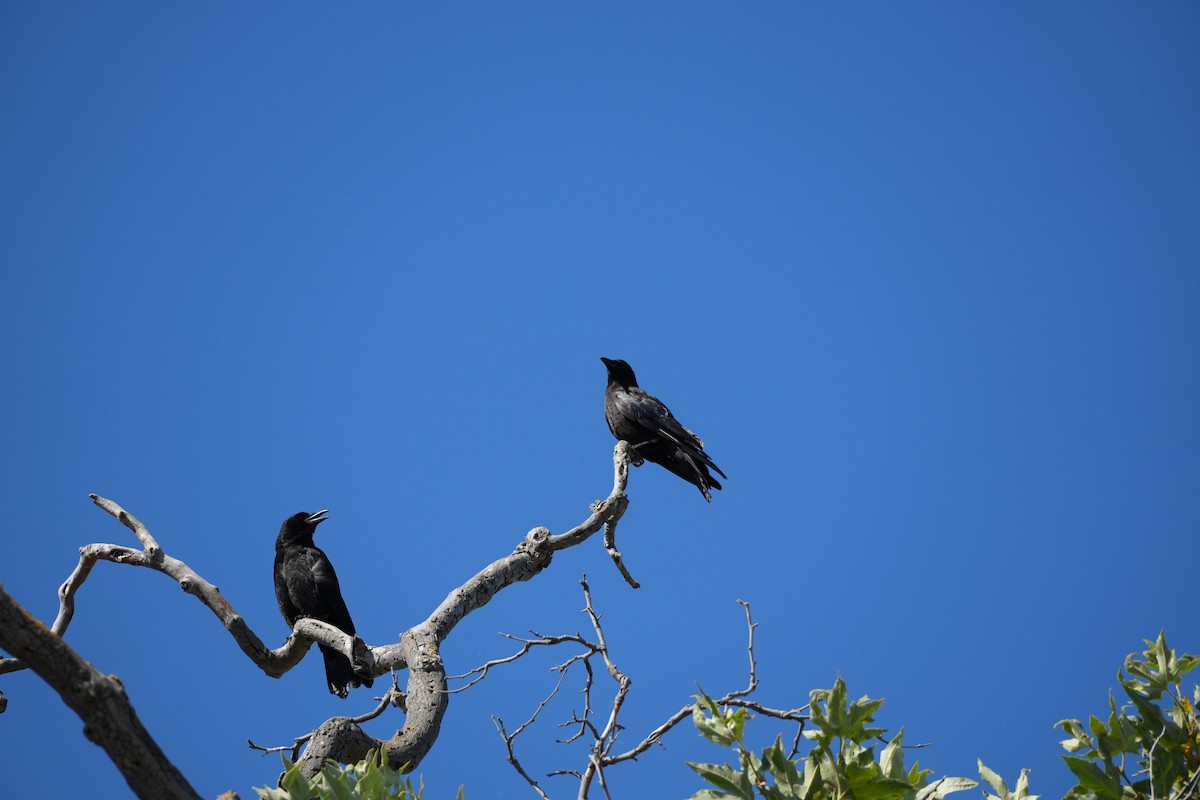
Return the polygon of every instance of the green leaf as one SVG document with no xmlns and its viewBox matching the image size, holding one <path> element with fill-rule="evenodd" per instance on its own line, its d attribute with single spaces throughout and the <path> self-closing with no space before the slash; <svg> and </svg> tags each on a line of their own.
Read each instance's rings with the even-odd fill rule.
<svg viewBox="0 0 1200 800">
<path fill-rule="evenodd" d="M 909 784 L 914 787 L 922 786 L 928 775 L 932 774 L 932 770 L 922 770 L 918 760 L 909 771 L 908 776 Z"/>
<path fill-rule="evenodd" d="M 804 764 L 801 797 L 805 798 L 809 798 L 815 790 L 822 786 L 821 775 L 822 770 L 821 765 L 821 758 L 818 753 L 812 752 L 806 758 Z"/>
<path fill-rule="evenodd" d="M 1120 779 L 1107 774 L 1094 763 L 1079 758 L 1064 756 L 1063 758 L 1069 768 L 1079 781 L 1079 785 L 1086 790 L 1093 792 L 1104 800 L 1120 800 L 1122 793 Z"/>
<path fill-rule="evenodd" d="M 321 791 L 322 800 L 360 800 L 362 796 L 353 789 L 356 782 L 352 772 L 344 772 L 335 768 L 331 773 L 323 770 L 315 782 Z"/>
<path fill-rule="evenodd" d="M 1016 786 L 1015 795 L 1018 800 L 1037 800 L 1038 795 L 1030 795 L 1028 792 L 1028 780 L 1030 769 L 1022 769 Z"/>
<path fill-rule="evenodd" d="M 1133 721 L 1126 715 L 1118 711 L 1115 701 L 1110 692 L 1109 698 L 1110 712 L 1108 723 L 1109 733 L 1108 744 L 1112 753 L 1134 753 L 1140 751 L 1140 737 Z"/>
<path fill-rule="evenodd" d="M 906 772 L 903 761 L 902 740 L 904 730 L 902 726 L 897 733 L 887 745 L 881 754 L 879 763 L 883 775 L 887 777 L 902 780 L 907 778 Z"/>
<path fill-rule="evenodd" d="M 958 777 L 943 777 L 920 790 L 917 794 L 915 800 L 936 800 L 950 793 L 975 788 L 979 783 L 970 779 Z"/>
<path fill-rule="evenodd" d="M 700 734 L 713 743 L 726 747 L 742 740 L 744 725 L 749 716 L 748 712 L 742 708 L 732 710 L 721 708 L 706 694 L 696 695 L 697 702 L 693 707 L 693 722 Z"/>
<path fill-rule="evenodd" d="M 800 800 L 805 796 L 805 785 L 800 771 L 796 769 L 795 763 L 788 758 L 784 750 L 781 737 L 777 736 L 775 743 L 763 751 L 762 761 L 773 778 L 780 795 L 785 798 Z"/>
<path fill-rule="evenodd" d="M 1103 722 L 1093 715 L 1089 717 L 1089 727 L 1095 739 L 1096 744 L 1096 748 L 1100 756 L 1107 761 L 1111 760 L 1112 752 L 1109 739 L 1108 731 Z"/>
<path fill-rule="evenodd" d="M 855 741 L 843 741 L 841 751 L 841 757 L 847 768 L 854 767 L 863 770 L 870 770 L 873 775 L 879 773 L 879 768 L 874 759 L 874 748 L 864 746 Z"/>
<path fill-rule="evenodd" d="M 856 780 L 851 780 L 850 785 L 852 795 L 857 800 L 884 800 L 888 798 L 895 798 L 895 800 L 903 800 L 912 789 L 906 781 L 883 778 L 879 778 L 872 780 L 865 780 L 863 775 Z"/>
<path fill-rule="evenodd" d="M 1200 656 L 1190 655 L 1186 655 L 1179 657 L 1174 674 L 1176 682 L 1200 664 Z"/>
<path fill-rule="evenodd" d="M 708 782 L 727 792 L 732 796 L 749 800 L 753 800 L 754 794 L 753 785 L 748 776 L 726 764 L 711 764 L 687 762 L 687 765 Z"/>
<path fill-rule="evenodd" d="M 819 775 L 822 781 L 825 785 L 839 789 L 843 788 L 845 784 L 844 776 L 840 773 L 832 757 L 827 753 L 819 760 Z"/>
<path fill-rule="evenodd" d="M 299 764 L 293 764 L 284 756 L 285 771 L 279 780 L 279 787 L 290 800 L 314 800 L 317 796 L 315 785 L 301 774 Z"/>
<path fill-rule="evenodd" d="M 1008 800 L 1010 794 L 1006 784 L 999 775 L 985 766 L 980 758 L 977 762 L 980 776 L 985 783 L 995 792 L 995 795 L 1003 800 Z"/>
<path fill-rule="evenodd" d="M 830 690 L 815 690 L 810 693 L 810 721 L 819 732 L 814 738 L 827 745 L 837 736 L 851 741 L 862 742 L 875 738 L 883 733 L 883 728 L 868 727 L 875 713 L 884 701 L 872 699 L 865 695 L 853 703 L 847 703 L 845 682 L 839 676 Z"/>
<path fill-rule="evenodd" d="M 1060 727 L 1070 738 L 1060 741 L 1060 745 L 1069 752 L 1078 752 L 1085 749 L 1089 751 L 1089 755 L 1094 755 L 1094 743 L 1080 721 L 1076 719 L 1066 719 L 1055 723 L 1055 727 Z"/>
<path fill-rule="evenodd" d="M 1143 732 L 1143 738 L 1152 741 L 1164 732 L 1169 739 L 1177 741 L 1180 737 L 1180 731 L 1176 724 L 1165 716 L 1161 707 L 1146 697 L 1130 692 L 1130 697 L 1141 719 L 1135 722 L 1135 726 Z"/>
<path fill-rule="evenodd" d="M 756 754 L 743 748 L 739 754 L 739 762 L 744 772 L 751 776 L 761 774 L 763 771 L 762 761 Z"/>
<path fill-rule="evenodd" d="M 253 789 L 261 800 L 288 800 L 288 794 L 281 789 L 268 787 L 254 787 Z"/>
</svg>

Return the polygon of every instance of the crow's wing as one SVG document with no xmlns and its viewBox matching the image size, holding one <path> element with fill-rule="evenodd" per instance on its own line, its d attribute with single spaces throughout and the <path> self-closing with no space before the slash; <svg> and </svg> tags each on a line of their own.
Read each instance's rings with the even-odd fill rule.
<svg viewBox="0 0 1200 800">
<path fill-rule="evenodd" d="M 316 593 L 321 611 L 321 615 L 313 614 L 317 618 L 334 625 L 345 633 L 354 634 L 355 628 L 341 593 L 339 583 L 331 562 L 319 548 L 313 548 L 316 554 L 312 567 L 312 572 Z"/>
<path fill-rule="evenodd" d="M 347 633 L 356 632 L 341 594 L 339 583 L 331 563 L 322 551 L 315 547 L 300 547 L 286 552 L 278 562 L 276 573 L 276 595 L 288 624 L 293 625 L 298 618 L 307 617 L 330 623 Z"/>
<path fill-rule="evenodd" d="M 632 387 L 629 391 L 623 393 L 619 401 L 626 416 L 655 435 L 673 443 L 685 452 L 697 458 L 723 476 L 727 477 L 703 450 L 704 443 L 695 433 L 680 424 L 665 405 L 652 395 L 636 387 Z"/>
<path fill-rule="evenodd" d="M 292 547 L 279 554 L 275 573 L 277 598 L 282 612 L 289 625 L 294 625 L 298 618 L 314 616 L 319 606 L 318 596 L 312 570 L 313 554 L 305 547 Z"/>
</svg>

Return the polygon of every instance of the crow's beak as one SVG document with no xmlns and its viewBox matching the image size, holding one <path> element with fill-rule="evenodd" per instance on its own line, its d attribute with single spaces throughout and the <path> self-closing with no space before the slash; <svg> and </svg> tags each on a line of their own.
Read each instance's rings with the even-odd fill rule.
<svg viewBox="0 0 1200 800">
<path fill-rule="evenodd" d="M 310 515 L 306 520 L 307 523 L 314 525 L 324 521 L 328 518 L 329 509 L 324 509 Z"/>
<path fill-rule="evenodd" d="M 600 357 L 600 359 L 606 366 L 607 367 L 611 367 L 613 361 L 609 359 L 604 357 Z"/>
</svg>

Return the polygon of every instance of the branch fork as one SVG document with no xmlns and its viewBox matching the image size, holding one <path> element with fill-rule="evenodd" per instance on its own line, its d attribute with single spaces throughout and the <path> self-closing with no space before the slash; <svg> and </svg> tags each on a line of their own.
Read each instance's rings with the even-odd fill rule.
<svg viewBox="0 0 1200 800">
<path fill-rule="evenodd" d="M 299 760 L 304 774 L 312 778 L 330 758 L 349 764 L 362 759 L 370 749 L 382 749 L 393 768 L 414 768 L 435 743 L 448 702 L 445 671 L 439 646 L 463 617 L 486 604 L 497 592 L 516 582 L 530 580 L 549 565 L 555 552 L 580 544 L 604 527 L 606 547 L 629 584 L 637 586 L 624 568 L 614 542 L 616 525 L 628 506 L 629 444 L 622 441 L 613 449 L 614 481 L 609 497 L 592 505 L 588 519 L 560 535 L 542 527 L 532 529 L 510 555 L 493 562 L 449 594 L 427 619 L 400 635 L 398 643 L 372 647 L 360 639 L 314 619 L 300 619 L 280 648 L 269 649 L 216 587 L 183 562 L 168 555 L 143 523 L 113 500 L 90 494 L 94 503 L 135 533 L 141 549 L 101 543 L 82 546 L 78 564 L 58 590 L 59 611 L 50 630 L 39 624 L 41 640 L 52 640 L 74 654 L 62 640 L 73 618 L 76 595 L 98 560 L 144 567 L 166 574 L 212 611 L 248 658 L 270 677 L 279 677 L 298 664 L 315 641 L 348 655 L 359 677 L 373 677 L 408 668 L 407 692 L 389 692 L 375 712 L 358 717 L 334 717 L 290 746 L 293 751 L 307 741 L 308 746 Z M 367 735 L 359 725 L 381 713 L 387 705 L 406 706 L 406 725 L 387 741 Z M 49 682 L 54 667 L 44 659 L 31 657 L 0 659 L 0 675 L 30 666 Z M 0 629 L 0 644 L 18 657 L 27 652 L 9 646 L 9 635 Z"/>
<path fill-rule="evenodd" d="M 590 735 L 584 770 L 560 770 L 549 773 L 547 777 L 570 775 L 579 781 L 577 798 L 586 800 L 593 782 L 597 782 L 609 798 L 604 769 L 622 762 L 633 760 L 660 741 L 665 734 L 682 721 L 691 717 L 696 704 L 689 703 L 674 713 L 630 749 L 614 754 L 613 750 L 623 727 L 617 720 L 632 685 L 631 679 L 617 667 L 610 654 L 599 616 L 594 607 L 585 575 L 581 581 L 585 599 L 585 610 L 596 636 L 595 642 L 577 635 L 543 636 L 533 639 L 507 636 L 523 643 L 521 650 L 511 656 L 489 662 L 459 677 L 480 675 L 461 689 L 465 689 L 477 682 L 492 667 L 517 660 L 536 646 L 575 643 L 584 648 L 585 652 L 577 654 L 553 669 L 560 672 L 559 679 L 549 694 L 526 721 L 510 734 L 501 719 L 493 718 L 507 752 L 507 760 L 542 800 L 549 800 L 549 795 L 530 775 L 516 755 L 515 739 L 533 724 L 542 710 L 561 688 L 567 668 L 580 661 L 585 671 L 582 714 L 572 712 L 571 718 L 558 726 L 578 728 L 570 737 L 559 741 L 569 743 Z M 808 706 L 795 709 L 775 709 L 745 698 L 758 688 L 754 650 L 754 634 L 758 624 L 752 621 L 749 603 L 738 599 L 745 612 L 748 637 L 749 678 L 746 688 L 733 691 L 715 700 L 716 704 L 747 708 L 765 716 L 797 723 L 796 741 L 793 747 L 793 757 L 808 716 Z M 618 685 L 602 728 L 593 721 L 592 692 L 595 675 L 590 660 L 596 653 L 601 655 L 607 672 Z"/>
</svg>

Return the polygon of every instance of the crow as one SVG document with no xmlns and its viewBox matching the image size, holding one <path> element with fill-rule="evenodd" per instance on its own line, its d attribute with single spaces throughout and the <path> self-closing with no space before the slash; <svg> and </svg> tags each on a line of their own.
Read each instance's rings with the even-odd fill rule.
<svg viewBox="0 0 1200 800">
<path fill-rule="evenodd" d="M 696 486 L 711 504 L 710 488 L 719 490 L 723 487 L 709 472 L 710 467 L 724 478 L 728 478 L 705 452 L 703 441 L 691 431 L 681 425 L 663 403 L 639 387 L 633 370 L 626 361 L 602 358 L 608 373 L 608 383 L 605 395 L 605 416 L 610 430 L 617 439 L 627 441 L 632 445 L 635 457 L 656 463 Z"/>
<path fill-rule="evenodd" d="M 328 508 L 313 514 L 302 512 L 290 516 L 283 522 L 277 539 L 274 566 L 275 591 L 281 613 L 290 627 L 302 618 L 310 618 L 329 623 L 350 635 L 356 632 L 343 598 L 334 568 L 325 553 L 314 544 L 313 536 L 318 524 L 327 518 Z M 355 675 L 348 657 L 323 645 L 318 645 L 323 655 L 328 688 L 331 693 L 343 698 L 347 697 L 350 685 L 372 687 L 373 681 Z"/>
</svg>

